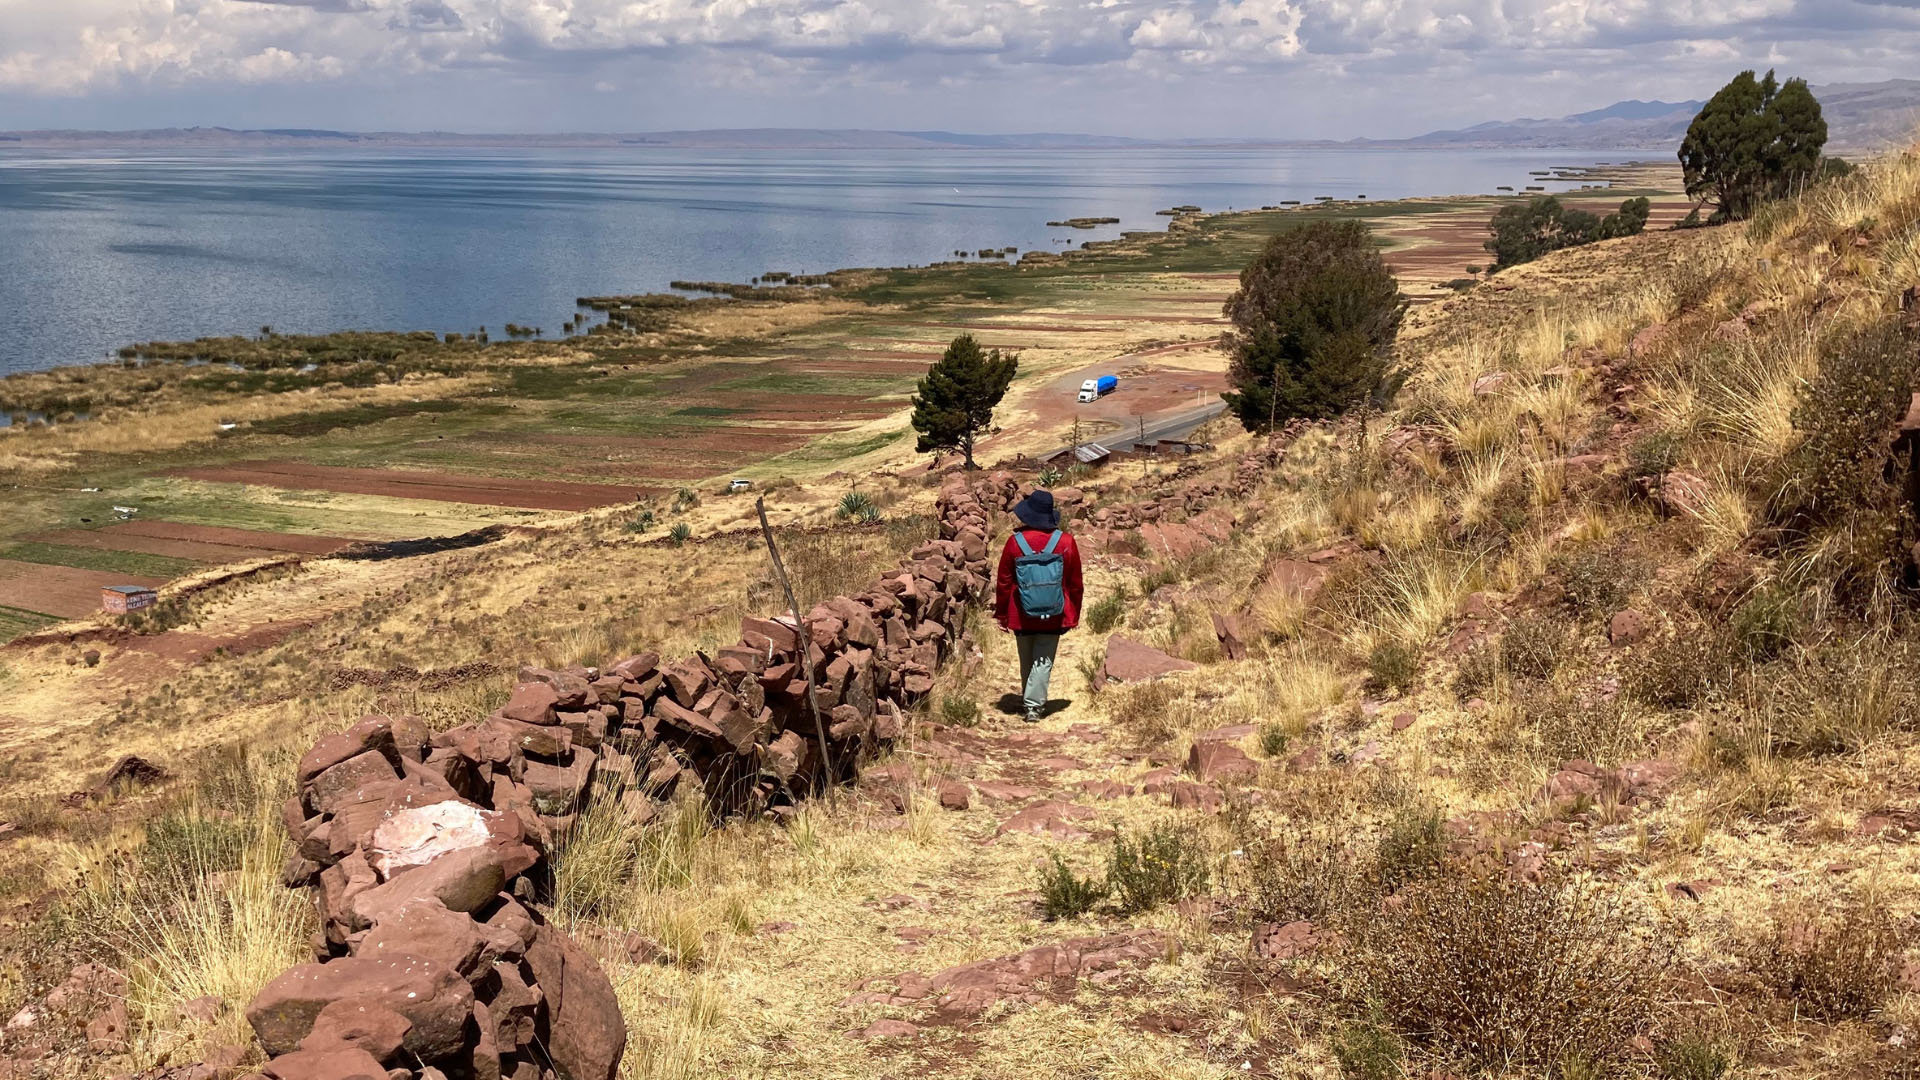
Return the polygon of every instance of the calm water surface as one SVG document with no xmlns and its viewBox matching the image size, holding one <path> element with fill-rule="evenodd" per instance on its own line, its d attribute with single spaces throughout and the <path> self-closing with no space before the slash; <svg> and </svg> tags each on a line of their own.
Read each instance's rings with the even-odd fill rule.
<svg viewBox="0 0 1920 1080">
<path fill-rule="evenodd" d="M 1491 192 L 1499 185 L 1525 186 L 1528 170 L 1589 163 L 1576 152 L 1360 150 L 698 151 L 636 148 L 595 150 L 317 152 L 191 151 L 123 156 L 0 150 L 0 374 L 98 360 L 126 343 L 257 331 L 322 332 L 344 329 L 500 330 L 507 321 L 557 330 L 581 295 L 662 291 L 672 279 L 742 281 L 769 270 L 803 272 L 935 262 L 962 248 L 1064 249 L 1064 241 L 1113 237 L 1122 229 L 1165 227 L 1154 211 L 1189 202 L 1213 211 L 1313 198 Z M 1117 216 L 1123 224 L 1090 231 L 1046 227 L 1048 219 Z"/>
</svg>

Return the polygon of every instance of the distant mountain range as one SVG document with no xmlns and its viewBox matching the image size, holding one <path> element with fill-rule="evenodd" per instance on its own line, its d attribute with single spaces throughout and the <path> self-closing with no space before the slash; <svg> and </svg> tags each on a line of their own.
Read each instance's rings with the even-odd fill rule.
<svg viewBox="0 0 1920 1080">
<path fill-rule="evenodd" d="M 625 134 L 474 134 L 443 132 L 351 132 L 299 128 L 244 130 L 204 127 L 111 132 L 53 130 L 0 132 L 0 146 L 42 147 L 141 146 L 318 147 L 322 146 L 513 147 L 584 148 L 630 146 L 714 149 L 1091 149 L 1228 146 L 1336 147 L 1345 146 L 1389 146 L 1418 148 L 1647 149 L 1677 145 L 1703 103 L 1627 100 L 1599 109 L 1559 118 L 1496 121 L 1404 139 L 1356 139 L 1345 142 L 1242 139 L 1146 139 L 1061 133 L 973 134 L 947 132 L 777 128 L 667 131 Z M 1883 147 L 1920 131 L 1920 80 L 1892 80 L 1868 84 L 1836 84 L 1813 87 L 1830 127 L 1829 148 L 1855 152 Z"/>
<path fill-rule="evenodd" d="M 1399 145 L 1601 149 L 1658 147 L 1678 144 L 1704 101 L 1669 102 L 1628 100 L 1597 110 L 1556 119 L 1524 119 L 1486 123 L 1463 129 L 1437 132 L 1394 143 Z M 1811 87 L 1829 125 L 1829 147 L 1835 150 L 1856 151 L 1877 149 L 1920 131 L 1920 80 L 1893 80 L 1870 84 L 1835 84 Z"/>
</svg>

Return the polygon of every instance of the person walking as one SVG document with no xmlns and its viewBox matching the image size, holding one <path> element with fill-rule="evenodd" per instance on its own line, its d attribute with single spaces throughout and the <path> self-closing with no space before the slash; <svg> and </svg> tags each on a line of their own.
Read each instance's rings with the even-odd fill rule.
<svg viewBox="0 0 1920 1080">
<path fill-rule="evenodd" d="M 1078 626 L 1083 594 L 1081 559 L 1072 535 L 1060 528 L 1058 514 L 1050 491 L 1036 489 L 1012 510 L 1020 525 L 1005 543 L 996 576 L 994 614 L 1001 627 L 1015 635 L 1022 679 L 1022 700 L 1026 722 L 1039 721 L 1047 703 L 1050 678 L 1061 634 Z"/>
</svg>

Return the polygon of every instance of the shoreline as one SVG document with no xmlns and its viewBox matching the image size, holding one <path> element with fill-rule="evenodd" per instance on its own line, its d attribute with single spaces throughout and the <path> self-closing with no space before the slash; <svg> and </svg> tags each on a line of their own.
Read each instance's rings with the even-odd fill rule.
<svg viewBox="0 0 1920 1080">
<path fill-rule="evenodd" d="M 1519 198 L 1545 194 L 1574 198 L 1596 198 L 1613 191 L 1662 191 L 1654 186 L 1626 188 L 1618 186 L 1625 181 L 1647 179 L 1650 174 L 1670 167 L 1639 160 L 1578 165 L 1543 166 L 1532 178 L 1562 185 L 1589 181 L 1607 186 L 1556 191 L 1530 190 L 1521 182 L 1504 192 L 1427 194 L 1375 200 L 1364 197 L 1319 197 L 1260 206 L 1184 213 L 1155 212 L 1167 220 L 1164 229 L 1124 229 L 1114 236 L 1086 239 L 1060 250 L 1023 249 L 1012 260 L 951 258 L 896 266 L 850 266 L 819 273 L 793 273 L 794 278 L 825 279 L 827 286 L 808 286 L 819 297 L 833 297 L 832 288 L 875 275 L 918 275 L 955 270 L 1002 267 L 1016 271 L 1037 264 L 1065 262 L 1114 251 L 1142 238 L 1164 237 L 1202 222 L 1259 214 L 1365 210 L 1391 215 L 1398 209 L 1467 200 Z M 0 432 L 50 415 L 15 420 L 12 414 L 49 413 L 45 410 L 8 401 L 7 386 L 38 375 L 164 363 L 214 362 L 204 358 L 188 359 L 129 357 L 123 354 L 146 344 L 175 350 L 194 343 L 230 341 L 244 334 L 213 334 L 177 339 L 152 338 L 120 344 L 112 349 L 121 356 L 0 373 L 0 419 Z M 624 294 L 596 291 L 577 298 L 622 300 L 643 297 L 673 297 L 693 303 L 702 301 L 739 302 L 739 298 L 716 295 L 717 289 L 675 289 L 664 292 Z M 419 329 L 344 327 L 329 330 L 286 333 L 288 338 L 321 339 L 359 335 L 400 336 L 441 333 Z M 489 338 L 488 347 L 508 344 L 561 347 L 589 341 L 591 333 L 571 333 L 564 337 L 516 338 Z M 598 317 L 597 324 L 606 324 L 607 310 L 576 302 L 569 320 Z M 759 278 L 754 283 L 706 282 L 700 284 L 755 290 Z M 754 296 L 748 299 L 807 302 L 791 296 Z M 1093 149 L 1106 152 L 1144 148 L 1065 148 L 1074 150 Z M 1321 149 L 1371 149 L 1333 145 Z M 1218 150 L 1218 146 L 1171 148 Z M 1454 151 L 1468 148 L 1436 147 L 1427 149 Z M 1642 148 L 1625 152 L 1646 153 Z M 782 152 L 774 148 L 765 148 L 766 152 Z M 716 149 L 671 147 L 667 149 Z M 1251 150 L 1274 147 L 1244 147 Z M 866 147 L 851 152 L 869 152 Z M 746 148 L 759 153 L 762 148 Z"/>
</svg>

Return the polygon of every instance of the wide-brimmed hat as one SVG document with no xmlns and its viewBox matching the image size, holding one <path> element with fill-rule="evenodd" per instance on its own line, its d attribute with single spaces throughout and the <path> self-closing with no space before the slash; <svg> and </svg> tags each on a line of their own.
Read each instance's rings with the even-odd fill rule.
<svg viewBox="0 0 1920 1080">
<path fill-rule="evenodd" d="M 1048 490 L 1040 489 L 1034 491 L 1013 508 L 1013 514 L 1023 524 L 1030 528 L 1041 530 L 1054 530 L 1059 528 L 1059 519 L 1052 494 Z"/>
</svg>

